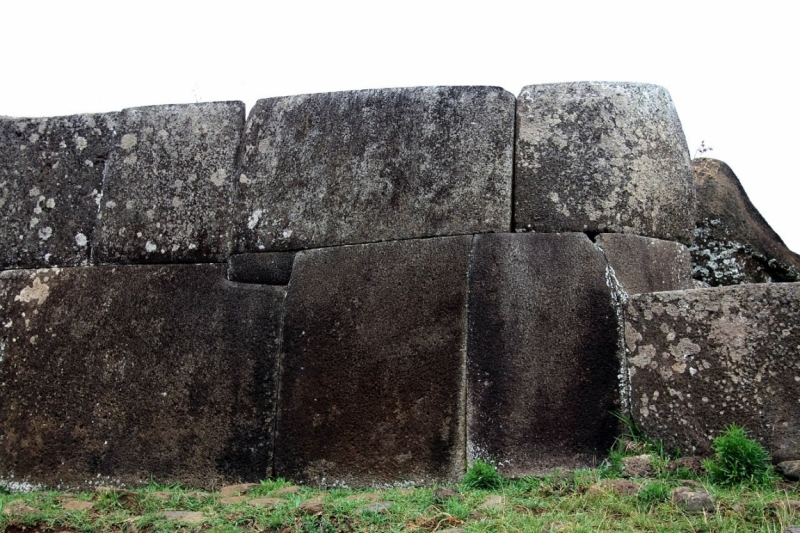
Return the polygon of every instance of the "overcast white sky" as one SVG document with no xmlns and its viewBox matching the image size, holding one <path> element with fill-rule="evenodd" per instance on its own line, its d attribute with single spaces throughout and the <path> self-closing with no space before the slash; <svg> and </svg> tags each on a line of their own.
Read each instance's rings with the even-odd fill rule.
<svg viewBox="0 0 800 533">
<path fill-rule="evenodd" d="M 800 175 L 791 158 L 800 139 L 800 97 L 796 94 L 800 48 L 800 7 L 790 2 L 694 2 L 510 1 L 338 1 L 224 2 L 115 1 L 0 1 L 0 116 L 47 116 L 119 110 L 131 106 L 240 99 L 250 108 L 258 98 L 315 92 L 426 85 L 496 85 L 518 95 L 523 85 L 584 80 L 651 82 L 669 89 L 684 127 L 692 156 L 703 140 L 715 150 L 706 154 L 726 161 L 738 176 L 756 207 L 793 250 L 800 251 Z"/>
</svg>

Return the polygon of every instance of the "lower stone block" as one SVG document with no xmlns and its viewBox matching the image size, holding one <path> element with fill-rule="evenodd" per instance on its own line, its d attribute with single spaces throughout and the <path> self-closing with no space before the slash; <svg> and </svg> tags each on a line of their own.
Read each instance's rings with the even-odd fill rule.
<svg viewBox="0 0 800 533">
<path fill-rule="evenodd" d="M 556 467 L 596 466 L 607 453 L 618 433 L 617 422 L 611 412 L 619 409 L 619 325 L 602 252 L 582 233 L 554 234 L 520 234 L 481 234 L 475 237 L 470 277 L 467 377 L 468 389 L 468 459 L 494 459 L 504 474 L 518 476 L 540 473 Z"/>
<path fill-rule="evenodd" d="M 638 424 L 651 438 L 663 440 L 669 450 L 679 449 L 685 454 L 700 455 L 710 453 L 713 439 L 731 423 L 743 426 L 772 453 L 776 460 L 800 459 L 800 284 L 796 283 L 749 285 L 636 295 L 630 299 L 625 315 L 625 332 L 631 388 L 632 414 Z"/>
<path fill-rule="evenodd" d="M 460 236 L 338 247 L 299 252 L 296 257 L 287 296 L 284 335 L 284 360 L 275 455 L 275 475 L 313 484 L 354 486 L 457 481 L 464 472 L 463 384 L 468 260 L 472 236 Z"/>
<path fill-rule="evenodd" d="M 0 479 L 57 487 L 85 487 L 95 484 L 136 484 L 155 480 L 207 487 L 225 481 L 258 481 L 271 473 L 272 431 L 280 322 L 285 288 L 235 284 L 225 280 L 225 264 L 213 265 L 93 267 L 2 272 L 0 280 Z"/>
</svg>

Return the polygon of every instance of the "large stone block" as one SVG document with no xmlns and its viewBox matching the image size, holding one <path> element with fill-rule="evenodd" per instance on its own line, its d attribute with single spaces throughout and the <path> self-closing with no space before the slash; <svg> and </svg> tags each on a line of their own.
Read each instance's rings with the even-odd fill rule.
<svg viewBox="0 0 800 533">
<path fill-rule="evenodd" d="M 227 481 L 256 481 L 270 474 L 280 323 L 285 288 L 234 284 L 225 280 L 225 265 L 196 265 L 93 267 L 2 272 L 0 281 L 0 479 L 64 487 L 84 487 L 93 483 L 134 484 L 155 480 L 208 486 Z"/>
<path fill-rule="evenodd" d="M 127 109 L 121 113 L 118 141 L 109 161 L 106 173 L 97 229 L 94 237 L 92 259 L 95 264 L 120 263 L 220 262 L 225 259 L 229 246 L 235 175 L 235 158 L 244 124 L 244 104 L 239 101 L 194 104 L 157 106 Z"/>
<path fill-rule="evenodd" d="M 644 84 L 591 82 L 526 86 L 521 92 L 517 106 L 517 135 L 515 159 L 515 229 L 543 232 L 573 231 L 629 233 L 691 244 L 694 221 L 695 198 L 689 155 L 681 125 L 669 95 L 662 87 Z"/>
<path fill-rule="evenodd" d="M 691 255 L 688 248 L 680 243 L 632 235 L 606 233 L 598 235 L 594 241 L 602 249 L 618 281 L 625 292 L 629 294 L 648 292 L 682 290 L 695 288 L 692 272 Z"/>
<path fill-rule="evenodd" d="M 467 361 L 468 405 L 468 459 L 495 459 L 503 473 L 514 476 L 536 474 L 553 468 L 595 465 L 606 455 L 617 434 L 618 426 L 611 412 L 619 409 L 620 335 L 614 296 L 607 281 L 607 263 L 602 254 L 583 233 L 566 234 L 497 234 L 476 236 L 471 264 Z"/>
<path fill-rule="evenodd" d="M 29 119 L 0 118 L 0 243 L 0 269 L 82 265 L 88 262 L 104 168 L 112 144 L 117 114 L 105 114 Z"/>
<path fill-rule="evenodd" d="M 778 235 L 770 226 L 751 202 L 735 174 L 724 162 L 712 159 L 703 158 L 692 161 L 697 192 L 697 207 L 695 239 L 691 249 L 696 278 L 713 286 L 777 281 L 782 282 L 800 281 L 800 256 L 789 250 Z"/>
<path fill-rule="evenodd" d="M 712 441 L 727 425 L 735 423 L 746 428 L 778 459 L 800 459 L 800 289 L 800 283 L 750 285 L 635 295 L 627 305 L 625 330 L 632 397 L 632 414 L 639 425 L 651 438 L 663 440 L 668 449 L 680 448 L 684 454 L 705 454 L 710 452 Z"/>
<path fill-rule="evenodd" d="M 295 256 L 295 252 L 267 252 L 265 253 L 254 253 L 231 255 L 227 261 L 227 275 L 229 280 L 237 282 L 266 284 L 271 285 L 286 285 L 290 281 Z"/>
<path fill-rule="evenodd" d="M 511 209 L 514 97 L 503 89 L 487 87 L 431 87 L 423 88 L 388 89 L 306 95 L 259 100 L 249 115 L 240 161 L 238 221 L 236 227 L 236 250 L 240 252 L 287 250 L 418 237 L 501 231 L 510 229 Z"/>
<path fill-rule="evenodd" d="M 463 381 L 468 260 L 472 236 L 461 236 L 349 246 L 298 252 L 287 296 L 284 332 L 284 356 L 275 455 L 275 475 L 313 484 L 362 486 L 409 482 L 426 484 L 457 480 L 464 472 Z"/>
</svg>

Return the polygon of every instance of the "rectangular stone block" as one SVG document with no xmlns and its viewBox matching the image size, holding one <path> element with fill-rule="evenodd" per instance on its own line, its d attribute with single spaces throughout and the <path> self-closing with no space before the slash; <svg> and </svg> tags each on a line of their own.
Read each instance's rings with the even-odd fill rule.
<svg viewBox="0 0 800 533">
<path fill-rule="evenodd" d="M 596 236 L 595 242 L 602 250 L 624 292 L 630 294 L 691 289 L 695 288 L 692 272 L 692 260 L 690 250 L 680 243 L 633 235 L 607 233 Z"/>
<path fill-rule="evenodd" d="M 468 259 L 471 235 L 329 248 L 298 252 L 288 291 L 284 331 L 284 356 L 275 455 L 275 475 L 312 484 L 356 486 L 413 483 L 453 482 L 464 473 L 463 380 Z"/>
<path fill-rule="evenodd" d="M 602 254 L 584 234 L 522 234 L 481 234 L 475 237 L 469 283 L 467 366 L 467 420 L 468 460 L 495 460 L 502 473 L 513 476 L 540 474 L 557 467 L 568 468 L 595 466 L 604 458 L 618 434 L 618 424 L 611 412 L 619 409 L 619 374 L 621 370 L 619 324 L 613 296 L 607 282 L 606 262 Z"/>
<path fill-rule="evenodd" d="M 632 83 L 585 82 L 524 86 L 517 102 L 514 201 L 514 227 L 518 230 L 549 232 L 627 233 L 692 244 L 695 208 L 695 194 L 689 154 L 681 124 L 668 92 L 660 86 Z"/>
<path fill-rule="evenodd" d="M 778 461 L 800 459 L 800 283 L 748 285 L 635 295 L 629 300 L 625 315 L 625 338 L 628 351 L 632 414 L 637 423 L 651 438 L 662 440 L 669 451 L 679 448 L 684 454 L 703 455 L 710 453 L 713 440 L 730 424 L 744 426 Z"/>
<path fill-rule="evenodd" d="M 235 282 L 252 283 L 258 283 L 270 285 L 287 285 L 290 281 L 295 256 L 295 252 L 268 252 L 266 253 L 238 254 L 228 258 L 227 263 L 228 267 L 227 271 L 228 279 Z"/>
<path fill-rule="evenodd" d="M 91 260 L 96 264 L 119 263 L 167 263 L 220 262 L 225 260 L 229 247 L 235 176 L 235 159 L 244 125 L 245 105 L 241 102 L 217 102 L 209 103 L 156 106 L 126 109 L 121 114 L 117 142 L 108 164 Z"/>
<path fill-rule="evenodd" d="M 511 209 L 514 97 L 498 87 L 423 87 L 317 94 L 258 100 L 248 119 L 237 179 L 239 199 L 236 227 L 236 252 L 289 250 L 420 237 L 502 231 L 510 229 Z"/>
<path fill-rule="evenodd" d="M 0 479 L 56 487 L 86 487 L 96 484 L 142 484 L 152 480 L 207 487 L 227 481 L 257 481 L 270 475 L 281 316 L 285 288 L 235 284 L 225 280 L 225 264 L 211 265 L 130 266 L 8 271 L 0 273 Z"/>
<path fill-rule="evenodd" d="M 113 141 L 117 113 L 29 119 L 0 118 L 0 243 L 0 270 L 10 268 L 33 268 L 55 266 L 76 266 L 88 263 L 104 168 Z"/>
</svg>

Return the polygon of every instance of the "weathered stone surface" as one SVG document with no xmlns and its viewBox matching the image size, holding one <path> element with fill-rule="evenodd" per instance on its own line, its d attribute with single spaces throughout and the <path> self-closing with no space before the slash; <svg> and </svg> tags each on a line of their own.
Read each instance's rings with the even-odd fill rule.
<svg viewBox="0 0 800 533">
<path fill-rule="evenodd" d="M 225 264 L 213 265 L 130 266 L 8 271 L 0 273 L 0 454 L 0 477 L 52 486 L 83 486 L 105 476 L 111 483 L 133 484 L 151 479 L 197 485 L 217 484 L 221 481 L 256 481 L 269 475 L 280 316 L 285 288 L 234 284 L 225 280 Z"/>
<path fill-rule="evenodd" d="M 94 505 L 92 502 L 76 500 L 70 500 L 62 504 L 62 508 L 67 511 L 84 511 L 92 509 Z"/>
<path fill-rule="evenodd" d="M 655 471 L 652 465 L 653 456 L 649 454 L 642 454 L 644 455 L 625 457 L 622 459 L 623 467 L 623 472 L 626 477 L 637 478 L 644 478 L 651 477 L 655 472 Z"/>
<path fill-rule="evenodd" d="M 87 263 L 102 183 L 104 166 L 112 145 L 117 113 L 48 118 L 26 119 L 0 118 L 0 243 L 0 268 L 33 268 L 55 266 L 77 266 Z"/>
<path fill-rule="evenodd" d="M 280 498 L 262 497 L 260 498 L 256 498 L 248 501 L 247 504 L 253 506 L 258 506 L 270 508 L 274 508 L 278 507 L 287 503 L 288 501 Z"/>
<path fill-rule="evenodd" d="M 746 285 L 685 291 L 642 294 L 631 297 L 626 309 L 625 328 L 632 401 L 632 413 L 637 423 L 650 438 L 662 440 L 668 449 L 700 455 L 710 455 L 713 438 L 733 423 L 745 427 L 777 460 L 797 458 L 800 453 L 800 412 L 797 404 L 800 391 L 800 283 Z"/>
<path fill-rule="evenodd" d="M 779 473 L 786 478 L 792 480 L 800 480 L 800 460 L 787 460 L 789 461 L 784 461 L 776 465 L 776 468 Z"/>
<path fill-rule="evenodd" d="M 715 507 L 714 499 L 708 492 L 700 490 L 695 491 L 688 487 L 677 487 L 672 492 L 671 496 L 673 502 L 689 512 L 695 513 L 704 512 L 715 512 Z"/>
<path fill-rule="evenodd" d="M 221 487 L 219 492 L 222 497 L 227 497 L 234 496 L 246 493 L 251 489 L 259 485 L 256 483 L 243 483 L 241 484 L 229 485 Z"/>
<path fill-rule="evenodd" d="M 238 101 L 194 104 L 156 106 L 126 109 L 120 114 L 117 141 L 108 163 L 93 246 L 92 261 L 97 264 L 118 263 L 222 262 L 229 248 L 231 217 L 233 203 L 235 158 L 244 125 L 244 104 Z"/>
<path fill-rule="evenodd" d="M 271 285 L 286 285 L 290 282 L 295 252 L 275 252 L 273 253 L 253 253 L 232 255 L 227 261 L 228 268 L 227 272 L 229 280 L 237 282 L 250 283 L 257 283 Z"/>
<path fill-rule="evenodd" d="M 460 479 L 464 469 L 462 386 L 463 375 L 468 258 L 472 236 L 459 236 L 319 249 L 297 253 L 287 296 L 284 329 L 284 360 L 275 454 L 275 475 L 289 479 L 324 485 L 344 484 L 355 486 L 386 484 L 408 481 L 423 484 Z"/>
<path fill-rule="evenodd" d="M 511 221 L 511 197 L 514 97 L 498 87 L 425 87 L 316 94 L 258 100 L 248 119 L 237 178 L 239 197 L 236 243 L 236 252 L 287 250 L 408 238 L 509 230 Z"/>
<path fill-rule="evenodd" d="M 575 231 L 629 233 L 692 244 L 695 198 L 689 155 L 681 125 L 668 93 L 663 87 L 643 84 L 590 82 L 527 86 L 523 88 L 517 103 L 517 136 L 515 157 L 514 226 L 517 230 L 532 230 L 540 232 Z"/>
<path fill-rule="evenodd" d="M 203 513 L 199 512 L 183 511 L 166 511 L 160 514 L 167 519 L 192 524 L 198 524 L 204 522 L 206 518 Z"/>
<path fill-rule="evenodd" d="M 690 289 L 695 288 L 692 272 L 691 254 L 686 246 L 676 242 L 632 235 L 605 233 L 597 236 L 595 242 L 602 249 L 622 288 L 627 294 Z"/>
<path fill-rule="evenodd" d="M 789 250 L 750 201 L 739 180 L 727 164 L 716 159 L 702 158 L 692 161 L 697 198 L 697 210 L 694 242 L 691 249 L 694 266 L 694 276 L 712 286 L 778 281 L 783 282 L 800 281 L 800 256 Z"/>
<path fill-rule="evenodd" d="M 596 465 L 607 452 L 617 435 L 617 419 L 610 413 L 619 409 L 619 326 L 611 292 L 607 282 L 607 265 L 602 253 L 583 233 L 566 234 L 489 234 L 476 236 L 471 260 L 467 371 L 468 395 L 468 459 L 495 459 L 502 473 L 514 476 L 543 473 L 553 468 Z"/>
</svg>

